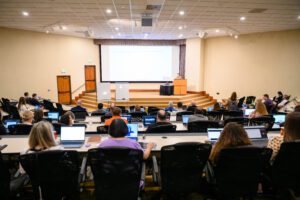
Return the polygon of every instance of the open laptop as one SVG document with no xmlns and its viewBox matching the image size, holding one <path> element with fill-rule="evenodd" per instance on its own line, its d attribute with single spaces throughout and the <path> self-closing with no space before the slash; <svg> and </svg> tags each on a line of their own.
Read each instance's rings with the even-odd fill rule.
<svg viewBox="0 0 300 200">
<path fill-rule="evenodd" d="M 85 127 L 83 126 L 62 126 L 61 129 L 61 135 L 60 133 L 61 139 L 60 137 L 61 143 L 62 145 L 67 148 L 79 148 L 84 144 L 85 140 Z"/>
<path fill-rule="evenodd" d="M 57 112 L 48 112 L 48 119 L 50 119 L 52 121 L 58 121 L 59 117 L 59 113 Z"/>
<path fill-rule="evenodd" d="M 75 111 L 73 112 L 75 116 L 75 120 L 78 122 L 82 122 L 85 121 L 86 117 L 86 111 Z"/>
<path fill-rule="evenodd" d="M 156 122 L 156 116 L 143 116 L 143 125 L 146 127 L 152 124 L 155 124 Z"/>
<path fill-rule="evenodd" d="M 189 120 L 190 115 L 182 115 L 182 123 L 185 125 L 187 125 Z"/>
<path fill-rule="evenodd" d="M 132 139 L 136 141 L 138 140 L 138 124 L 127 124 L 128 130 L 128 135 L 127 133 L 126 137 Z"/>
<path fill-rule="evenodd" d="M 127 120 L 128 123 L 131 123 L 131 115 L 122 115 L 121 118 Z"/>
<path fill-rule="evenodd" d="M 280 130 L 280 124 L 284 123 L 285 121 L 286 114 L 273 114 L 273 116 L 275 119 L 274 126 L 273 124 L 272 130 Z"/>
<path fill-rule="evenodd" d="M 244 112 L 244 116 L 247 117 L 253 112 L 256 110 L 254 109 L 245 109 Z"/>
<path fill-rule="evenodd" d="M 4 125 L 7 130 L 9 128 L 7 127 L 11 125 L 15 125 L 21 122 L 19 121 L 21 120 L 14 119 L 6 119 L 8 120 L 4 120 Z"/>
</svg>

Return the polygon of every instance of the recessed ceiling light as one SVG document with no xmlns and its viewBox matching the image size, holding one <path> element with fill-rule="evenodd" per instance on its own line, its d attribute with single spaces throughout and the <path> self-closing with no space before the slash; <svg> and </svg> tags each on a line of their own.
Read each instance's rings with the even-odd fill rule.
<svg viewBox="0 0 300 200">
<path fill-rule="evenodd" d="M 114 27 L 116 28 L 114 29 L 118 31 L 120 29 L 118 27 Z"/>
<path fill-rule="evenodd" d="M 180 38 L 184 37 L 183 36 L 183 34 L 181 34 L 177 37 Z"/>
<path fill-rule="evenodd" d="M 299 14 L 298 19 L 300 19 L 300 15 Z"/>
<path fill-rule="evenodd" d="M 107 13 L 109 14 L 113 12 L 112 11 L 111 9 L 107 9 L 106 12 Z"/>
<path fill-rule="evenodd" d="M 179 11 L 180 16 L 181 15 L 184 15 L 186 13 L 183 11 Z"/>
<path fill-rule="evenodd" d="M 240 21 L 245 21 L 246 19 L 246 17 L 242 16 L 241 18 L 240 16 Z"/>
<path fill-rule="evenodd" d="M 179 26 L 178 29 L 181 30 L 184 28 L 181 26 Z"/>
<path fill-rule="evenodd" d="M 114 36 L 109 37 L 112 39 L 114 39 Z"/>
<path fill-rule="evenodd" d="M 238 35 L 235 35 L 234 38 L 237 39 L 238 39 Z"/>
<path fill-rule="evenodd" d="M 216 29 L 215 32 L 218 33 L 221 31 L 218 29 Z"/>
<path fill-rule="evenodd" d="M 68 28 L 65 26 L 61 26 L 62 31 L 63 30 L 66 30 Z"/>
<path fill-rule="evenodd" d="M 49 32 L 49 30 L 46 30 L 47 35 Z"/>
<path fill-rule="evenodd" d="M 145 38 L 149 36 L 148 35 L 150 34 L 146 33 L 144 35 Z"/>
<path fill-rule="evenodd" d="M 118 36 L 121 36 L 121 33 L 118 33 Z"/>
<path fill-rule="evenodd" d="M 29 13 L 25 11 L 23 11 L 22 14 L 24 16 L 29 16 Z"/>
</svg>

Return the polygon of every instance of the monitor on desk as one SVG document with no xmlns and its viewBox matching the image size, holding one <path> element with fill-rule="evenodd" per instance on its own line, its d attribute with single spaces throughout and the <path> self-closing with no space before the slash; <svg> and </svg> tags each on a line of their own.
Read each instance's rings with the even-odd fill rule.
<svg viewBox="0 0 300 200">
<path fill-rule="evenodd" d="M 128 130 L 128 135 L 127 133 L 126 137 L 137 141 L 138 139 L 138 124 L 127 124 Z"/>
<path fill-rule="evenodd" d="M 148 126 L 152 124 L 155 124 L 156 122 L 156 117 L 154 116 L 143 116 L 143 124 L 144 126 Z"/>
</svg>

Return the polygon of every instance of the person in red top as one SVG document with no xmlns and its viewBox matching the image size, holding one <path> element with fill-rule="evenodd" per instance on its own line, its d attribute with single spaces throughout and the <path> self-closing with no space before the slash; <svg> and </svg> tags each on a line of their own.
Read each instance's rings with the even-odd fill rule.
<svg viewBox="0 0 300 200">
<path fill-rule="evenodd" d="M 109 119 L 105 120 L 105 126 L 109 126 L 114 119 L 121 118 L 121 114 L 122 112 L 120 108 L 116 107 L 115 106 L 112 110 L 112 112 L 113 116 Z M 127 125 L 128 121 L 125 119 L 123 119 Z"/>
</svg>

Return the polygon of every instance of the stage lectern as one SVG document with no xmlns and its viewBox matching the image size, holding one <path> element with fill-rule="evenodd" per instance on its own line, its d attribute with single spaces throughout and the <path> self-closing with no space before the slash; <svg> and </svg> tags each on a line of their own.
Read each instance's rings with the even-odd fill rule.
<svg viewBox="0 0 300 200">
<path fill-rule="evenodd" d="M 187 80 L 185 79 L 176 79 L 173 81 L 174 89 L 174 95 L 186 95 L 187 93 Z"/>
</svg>

